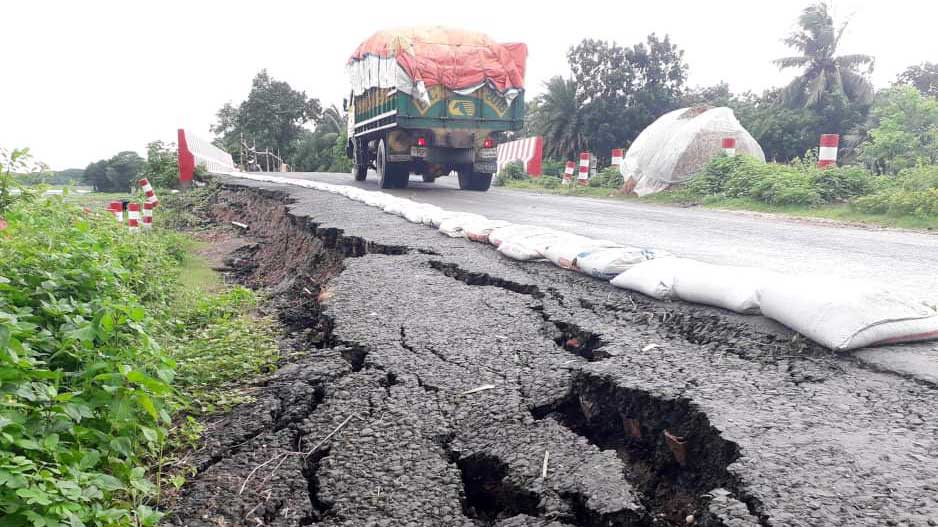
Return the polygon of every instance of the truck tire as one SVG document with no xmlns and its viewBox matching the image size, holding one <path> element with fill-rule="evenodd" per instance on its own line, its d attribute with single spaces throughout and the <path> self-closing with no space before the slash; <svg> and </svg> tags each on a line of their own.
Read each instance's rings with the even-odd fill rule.
<svg viewBox="0 0 938 527">
<path fill-rule="evenodd" d="M 380 139 L 378 146 L 376 165 L 380 188 L 384 189 L 399 188 L 406 188 L 409 180 L 409 167 L 407 163 L 395 163 L 387 161 L 388 153 L 387 146 L 384 139 Z"/>
<path fill-rule="evenodd" d="M 492 179 L 492 174 L 474 172 L 470 166 L 460 167 L 457 171 L 458 179 L 460 190 L 483 191 L 487 191 L 490 187 Z"/>
<path fill-rule="evenodd" d="M 360 182 L 366 180 L 368 166 L 367 147 L 364 146 L 360 140 L 354 140 L 352 148 L 352 157 L 353 165 L 351 171 L 355 180 Z"/>
</svg>

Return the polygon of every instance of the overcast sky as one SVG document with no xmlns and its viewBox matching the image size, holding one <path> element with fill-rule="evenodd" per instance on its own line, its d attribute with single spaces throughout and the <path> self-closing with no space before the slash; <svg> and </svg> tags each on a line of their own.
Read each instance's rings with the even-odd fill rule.
<svg viewBox="0 0 938 527">
<path fill-rule="evenodd" d="M 406 25 L 439 24 L 483 31 L 499 41 L 525 41 L 529 48 L 526 85 L 535 94 L 549 76 L 568 73 L 565 51 L 586 36 L 632 45 L 650 33 L 667 34 L 686 52 L 691 86 L 728 82 L 734 91 L 761 90 L 788 82 L 795 72 L 780 73 L 769 61 L 791 54 L 779 40 L 792 30 L 807 0 L 754 0 L 556 1 L 438 2 L 398 3 L 368 0 L 315 2 L 311 1 L 92 1 L 3 0 L 0 4 L 4 64 L 0 88 L 0 146 L 31 148 L 35 157 L 56 169 L 82 166 L 125 149 L 143 153 L 147 142 L 157 139 L 175 141 L 175 129 L 182 127 L 209 139 L 215 111 L 227 101 L 239 102 L 247 96 L 252 77 L 261 69 L 328 104 L 340 104 L 346 90 L 344 63 L 357 44 L 377 29 Z M 931 0 L 834 0 L 835 20 L 852 19 L 839 53 L 868 53 L 877 59 L 873 80 L 876 87 L 886 87 L 904 67 L 925 61 L 938 62 L 938 40 L 935 36 L 938 2 Z"/>
</svg>

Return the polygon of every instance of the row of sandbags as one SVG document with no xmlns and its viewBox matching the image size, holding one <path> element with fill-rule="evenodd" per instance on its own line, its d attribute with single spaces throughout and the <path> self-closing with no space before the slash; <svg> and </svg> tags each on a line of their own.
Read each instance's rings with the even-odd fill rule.
<svg viewBox="0 0 938 527">
<path fill-rule="evenodd" d="M 862 283 L 817 277 L 796 277 L 754 268 L 710 264 L 676 256 L 660 250 L 627 246 L 614 241 L 593 239 L 545 227 L 510 223 L 502 220 L 493 220 L 477 214 L 449 211 L 436 206 L 361 188 L 266 175 L 236 174 L 249 179 L 296 185 L 338 194 L 404 218 L 408 221 L 434 227 L 443 234 L 490 244 L 506 257 L 522 261 L 546 259 L 558 266 L 609 281 L 614 286 L 639 292 L 660 300 L 677 299 L 714 306 L 745 314 L 760 314 L 777 321 L 831 349 L 846 350 L 869 346 L 938 338 L 938 311 L 932 306 L 901 297 L 889 291 Z"/>
</svg>

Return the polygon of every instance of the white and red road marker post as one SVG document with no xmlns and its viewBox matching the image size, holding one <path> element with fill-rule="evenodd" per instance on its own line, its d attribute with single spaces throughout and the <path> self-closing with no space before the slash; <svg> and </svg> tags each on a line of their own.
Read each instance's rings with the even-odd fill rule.
<svg viewBox="0 0 938 527">
<path fill-rule="evenodd" d="M 817 166 L 819 168 L 827 168 L 836 167 L 839 142 L 839 134 L 823 134 L 820 138 L 820 145 Z"/>
<path fill-rule="evenodd" d="M 155 206 L 153 203 L 147 202 L 143 204 L 143 219 L 142 217 L 144 231 L 145 230 L 152 228 L 153 218 L 153 209 Z"/>
<path fill-rule="evenodd" d="M 139 231 L 140 213 L 140 203 L 128 203 L 128 227 L 131 232 L 135 232 Z"/>
<path fill-rule="evenodd" d="M 736 137 L 724 137 L 722 140 L 721 146 L 724 154 L 729 157 L 734 157 L 736 154 Z"/>
<path fill-rule="evenodd" d="M 145 194 L 147 203 L 152 203 L 154 207 L 159 205 L 159 201 L 157 197 L 153 188 L 149 182 L 147 178 L 143 178 L 137 181 L 139 185 Z"/>
<path fill-rule="evenodd" d="M 620 148 L 613 148 L 611 154 L 611 163 L 613 166 L 620 167 L 624 160 L 624 150 Z"/>
<path fill-rule="evenodd" d="M 121 201 L 111 201 L 108 209 L 114 216 L 118 223 L 123 223 L 123 205 Z"/>
<path fill-rule="evenodd" d="M 587 152 L 580 153 L 579 162 L 579 170 L 577 180 L 578 185 L 588 185 L 590 174 L 590 162 L 591 154 Z"/>
<path fill-rule="evenodd" d="M 576 163 L 573 161 L 567 161 L 564 170 L 562 183 L 567 185 L 572 183 L 573 177 L 576 167 Z"/>
</svg>

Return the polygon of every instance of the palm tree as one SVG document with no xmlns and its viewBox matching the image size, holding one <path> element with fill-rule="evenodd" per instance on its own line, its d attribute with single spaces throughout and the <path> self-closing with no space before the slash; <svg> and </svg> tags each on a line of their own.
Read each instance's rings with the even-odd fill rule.
<svg viewBox="0 0 938 527">
<path fill-rule="evenodd" d="M 332 105 L 324 110 L 316 126 L 316 131 L 323 133 L 334 133 L 338 135 L 346 130 L 347 115 L 339 110 L 335 105 Z"/>
<path fill-rule="evenodd" d="M 586 150 L 588 145 L 586 127 L 583 116 L 581 103 L 577 99 L 576 82 L 558 76 L 552 78 L 545 83 L 546 91 L 541 97 L 538 109 L 538 115 L 544 138 L 546 153 L 549 157 L 560 159 L 573 159 L 576 153 Z"/>
<path fill-rule="evenodd" d="M 794 68 L 804 68 L 802 74 L 797 77 L 783 90 L 782 97 L 784 102 L 790 106 L 812 107 L 821 102 L 823 96 L 828 93 L 843 95 L 851 103 L 868 104 L 872 102 L 873 88 L 865 74 L 872 71 L 874 60 L 871 56 L 860 54 L 835 56 L 836 50 L 847 26 L 847 21 L 836 30 L 826 2 L 822 2 L 805 8 L 798 20 L 801 29 L 782 41 L 801 55 L 778 59 L 773 62 L 781 69 Z M 868 66 L 865 72 L 860 71 L 860 66 Z"/>
</svg>

